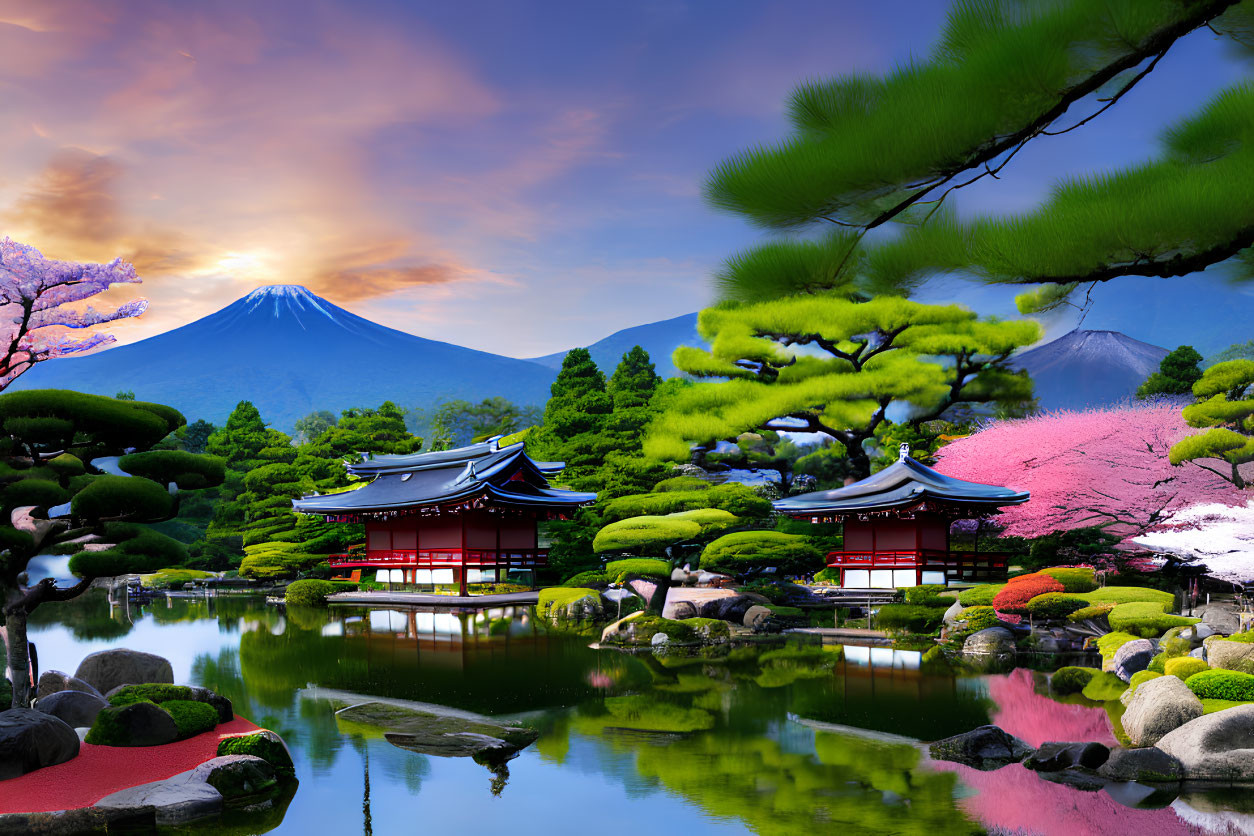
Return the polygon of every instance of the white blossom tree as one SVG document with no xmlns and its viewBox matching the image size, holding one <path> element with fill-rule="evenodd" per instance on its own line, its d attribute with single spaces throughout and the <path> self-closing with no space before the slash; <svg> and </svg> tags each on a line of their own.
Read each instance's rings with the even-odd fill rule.
<svg viewBox="0 0 1254 836">
<path fill-rule="evenodd" d="M 76 308 L 74 304 L 102 293 L 115 284 L 140 282 L 133 265 L 118 258 L 106 264 L 80 263 L 47 259 L 35 248 L 6 237 L 0 240 L 0 348 L 0 391 L 38 362 L 90 350 L 115 340 L 108 334 L 93 332 L 84 338 L 75 338 L 70 332 L 117 320 L 140 316 L 147 308 L 148 302 L 142 299 L 130 301 L 113 310 L 98 310 L 92 307 Z"/>
</svg>

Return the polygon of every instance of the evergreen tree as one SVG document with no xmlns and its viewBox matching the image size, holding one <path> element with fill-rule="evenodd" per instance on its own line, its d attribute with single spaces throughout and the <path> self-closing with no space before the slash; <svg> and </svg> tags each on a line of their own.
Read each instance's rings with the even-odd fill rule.
<svg viewBox="0 0 1254 836">
<path fill-rule="evenodd" d="M 603 442 L 609 449 L 596 477 L 596 491 L 605 500 L 628 494 L 646 491 L 665 476 L 666 469 L 657 462 L 645 459 L 642 454 L 644 432 L 659 410 L 652 404 L 662 382 L 647 352 L 637 344 L 624 355 L 606 386 L 613 405 L 611 414 L 607 417 L 602 434 Z"/>
<path fill-rule="evenodd" d="M 1248 472 L 1243 473 L 1241 467 L 1254 461 L 1254 360 L 1234 360 L 1211 366 L 1193 386 L 1193 393 L 1200 401 L 1183 409 L 1183 417 L 1191 427 L 1208 428 L 1204 433 L 1187 437 L 1172 446 L 1169 456 L 1173 466 L 1191 462 L 1215 473 L 1238 488 L 1248 488 L 1254 481 Z M 1219 459 L 1228 465 L 1227 472 L 1203 463 L 1199 459 Z"/>
<path fill-rule="evenodd" d="M 1136 392 L 1137 397 L 1142 399 L 1158 395 L 1186 395 L 1191 393 L 1193 385 L 1203 376 L 1199 364 L 1203 358 L 1192 346 L 1182 345 L 1165 356 L 1160 363 L 1159 370 L 1151 374 Z"/>
<path fill-rule="evenodd" d="M 595 489 L 597 471 L 612 447 L 602 432 L 613 409 L 613 401 L 607 390 L 604 374 L 597 368 L 586 348 L 576 348 L 567 353 L 558 376 L 550 388 L 551 396 L 545 408 L 543 424 L 528 436 L 529 451 L 534 458 L 566 462 L 566 468 L 562 475 L 562 482 L 576 489 Z"/>
<path fill-rule="evenodd" d="M 317 410 L 297 420 L 294 425 L 295 436 L 297 443 L 302 444 L 311 442 L 336 423 L 336 416 L 328 410 Z"/>
<path fill-rule="evenodd" d="M 733 440 L 748 431 L 802 431 L 823 434 L 841 445 L 849 458 L 852 476 L 860 478 L 871 474 L 870 455 L 864 444 L 873 438 L 894 403 L 908 408 L 912 425 L 961 412 L 973 405 L 1030 400 L 1031 380 L 1007 365 L 1012 352 L 1039 339 L 1040 327 L 1030 321 L 982 321 L 960 306 L 934 306 L 894 297 L 881 297 L 862 303 L 835 294 L 815 294 L 757 303 L 728 303 L 700 312 L 698 328 L 712 349 L 681 347 L 674 354 L 675 365 L 694 376 L 725 380 L 702 382 L 681 390 L 652 426 L 643 449 L 651 458 L 686 460 L 695 443 L 699 460 L 718 440 Z"/>
<path fill-rule="evenodd" d="M 706 183 L 709 202 L 783 236 L 729 259 L 719 278 L 726 297 L 751 300 L 859 286 L 866 291 L 903 293 L 937 273 L 962 273 L 995 282 L 1045 286 L 1019 296 L 1020 310 L 1042 310 L 1062 304 L 1078 289 L 1120 276 L 1180 277 L 1224 261 L 1246 278 L 1254 265 L 1254 205 L 1246 185 L 1254 178 L 1254 88 L 1240 81 L 1164 132 L 1160 157 L 1106 172 L 1089 172 L 1057 183 L 1041 206 L 1015 214 L 960 217 L 951 202 L 972 183 L 991 184 L 1025 146 L 1049 144 L 1053 135 L 1079 130 L 1108 111 L 1150 74 L 1165 72 L 1159 62 L 1184 36 L 1207 28 L 1232 48 L 1249 53 L 1254 6 L 1234 0 L 1164 0 L 1106 3 L 1081 0 L 955 2 L 932 54 L 879 76 L 862 73 L 805 82 L 788 102 L 792 131 L 781 141 L 741 151 L 715 168 Z M 901 234 L 867 234 L 890 224 Z"/>
</svg>

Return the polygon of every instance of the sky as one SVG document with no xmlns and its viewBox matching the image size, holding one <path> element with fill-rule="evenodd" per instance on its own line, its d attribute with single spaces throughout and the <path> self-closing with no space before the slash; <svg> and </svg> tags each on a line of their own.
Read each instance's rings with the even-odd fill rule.
<svg viewBox="0 0 1254 836">
<path fill-rule="evenodd" d="M 524 358 L 592 342 L 618 329 L 691 312 L 714 300 L 710 278 L 722 259 L 762 238 L 748 223 L 703 204 L 702 179 L 717 162 L 743 148 L 783 137 L 785 97 L 799 81 L 856 71 L 881 72 L 928 51 L 947 6 L 938 0 L 743 2 L 470 0 L 460 3 L 416 3 L 399 0 L 223 2 L 180 0 L 0 0 L 0 234 L 37 246 L 49 257 L 89 261 L 132 260 L 144 282 L 109 292 L 114 304 L 140 293 L 152 302 L 145 317 L 109 326 L 124 344 L 210 314 L 261 284 L 297 283 L 363 316 L 410 333 Z M 958 202 L 963 213 L 1027 209 L 1042 198 L 1056 178 L 1149 158 L 1160 129 L 1248 71 L 1203 31 L 1179 43 L 1144 84 L 1086 129 L 1029 145 L 996 181 L 983 181 Z M 1127 281 L 1102 288 L 1107 308 L 1128 307 L 1141 287 Z M 937 299 L 958 293 L 938 284 Z"/>
</svg>

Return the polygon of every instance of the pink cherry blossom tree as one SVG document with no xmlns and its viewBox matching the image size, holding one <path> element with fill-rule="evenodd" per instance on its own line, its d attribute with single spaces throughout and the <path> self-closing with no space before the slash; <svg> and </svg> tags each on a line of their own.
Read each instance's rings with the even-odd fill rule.
<svg viewBox="0 0 1254 836">
<path fill-rule="evenodd" d="M 4 348 L 0 361 L 0 390 L 38 362 L 86 351 L 114 341 L 111 335 L 94 332 L 83 338 L 71 337 L 71 331 L 87 329 L 100 324 L 141 315 L 147 308 L 147 300 L 130 301 L 111 311 L 74 305 L 107 290 L 114 284 L 141 282 L 133 266 L 117 258 L 107 264 L 79 263 L 46 259 L 36 248 L 6 238 L 0 239 L 0 347 Z"/>
<path fill-rule="evenodd" d="M 1171 445 L 1191 432 L 1174 404 L 1153 403 L 1079 412 L 1056 412 L 1024 419 L 1001 421 L 943 448 L 936 454 L 938 471 L 957 478 L 1031 491 L 1029 502 L 1004 510 L 998 521 L 1009 535 L 1029 537 L 1096 525 L 1126 539 L 1163 527 L 1180 511 L 1203 502 L 1242 506 L 1249 496 L 1196 463 L 1174 468 L 1167 457 Z"/>
</svg>

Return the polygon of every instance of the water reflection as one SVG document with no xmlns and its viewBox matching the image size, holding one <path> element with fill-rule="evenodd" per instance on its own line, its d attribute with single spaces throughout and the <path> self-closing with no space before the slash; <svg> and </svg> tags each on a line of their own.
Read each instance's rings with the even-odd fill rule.
<svg viewBox="0 0 1254 836">
<path fill-rule="evenodd" d="M 1119 830 L 1128 821 L 1142 822 L 1141 833 L 1180 832 L 1192 822 L 1237 814 L 1222 802 L 1130 812 L 1105 793 L 1084 793 L 1045 782 L 1018 767 L 987 774 L 931 763 L 912 739 L 936 739 L 994 721 L 1033 743 L 1046 739 L 1095 739 L 1104 727 L 1104 710 L 1092 705 L 1061 706 L 1049 699 L 1031 672 L 965 678 L 910 651 L 794 642 L 709 650 L 693 657 L 592 650 L 586 638 L 550 632 L 528 607 L 454 613 L 429 610 L 277 609 L 250 598 L 176 598 L 111 610 L 104 596 L 94 594 L 68 605 L 41 608 L 31 630 L 46 666 L 73 670 L 84 655 L 112 643 L 163 654 L 174 662 L 177 678 L 212 687 L 232 699 L 239 714 L 282 733 L 293 749 L 301 786 L 281 822 L 263 823 L 278 833 L 402 833 L 417 829 L 466 833 L 554 833 L 589 829 L 604 833 L 815 833 L 979 834 L 988 826 L 1061 834 Z M 330 703 L 311 697 L 311 688 L 438 704 L 525 722 L 542 733 L 510 766 L 510 784 L 494 798 L 492 779 L 470 759 L 429 757 L 338 726 Z"/>
</svg>

